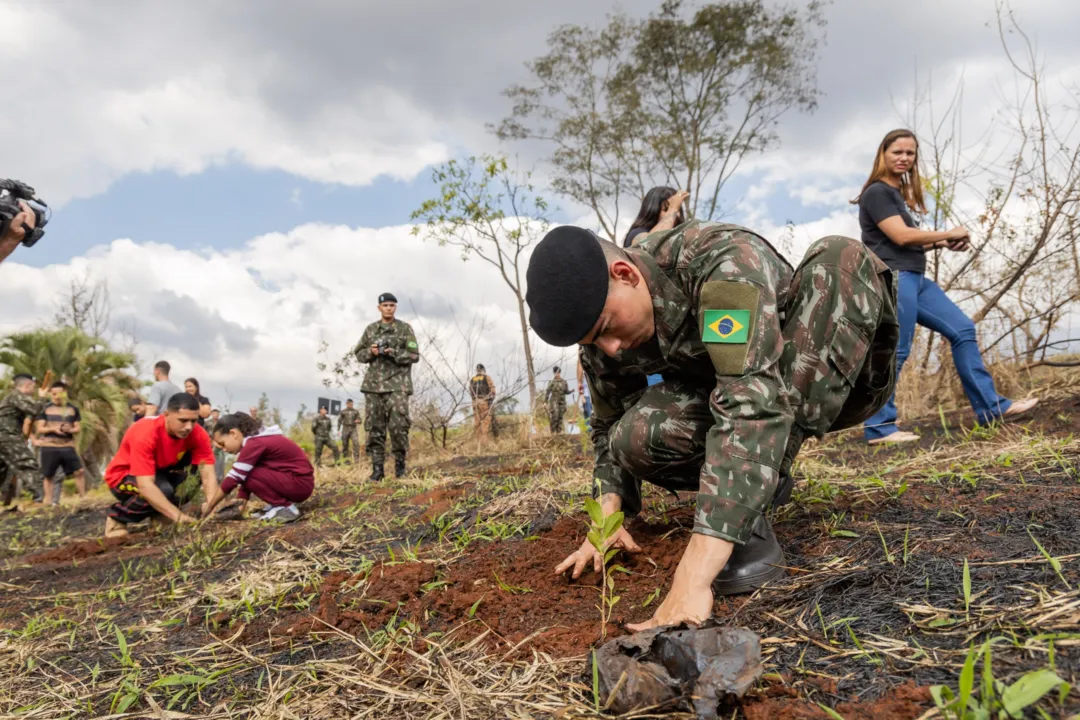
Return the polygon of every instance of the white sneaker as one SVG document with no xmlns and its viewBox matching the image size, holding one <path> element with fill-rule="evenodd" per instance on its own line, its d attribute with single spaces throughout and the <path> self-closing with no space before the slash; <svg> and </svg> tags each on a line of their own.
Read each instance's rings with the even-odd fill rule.
<svg viewBox="0 0 1080 720">
<path fill-rule="evenodd" d="M 300 516 L 300 512 L 294 503 L 286 506 L 273 506 L 268 509 L 265 514 L 261 516 L 260 520 L 278 523 L 288 523 L 297 520 Z"/>
</svg>

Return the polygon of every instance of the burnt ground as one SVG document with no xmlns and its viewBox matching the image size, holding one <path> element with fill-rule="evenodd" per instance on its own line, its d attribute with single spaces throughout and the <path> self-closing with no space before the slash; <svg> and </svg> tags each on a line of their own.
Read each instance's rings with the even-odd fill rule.
<svg viewBox="0 0 1080 720">
<path fill-rule="evenodd" d="M 589 573 L 576 583 L 553 575 L 553 567 L 580 544 L 585 526 L 580 501 L 588 484 L 588 464 L 576 439 L 563 438 L 501 452 L 430 459 L 404 481 L 362 482 L 365 471 L 333 470 L 323 475 L 300 523 L 274 529 L 249 520 L 210 521 L 195 531 L 149 529 L 121 540 L 100 541 L 106 495 L 81 507 L 3 515 L 0 524 L 0 659 L 6 680 L 0 692 L 0 715 L 28 717 L 423 717 L 586 717 L 594 714 L 583 659 L 601 637 L 597 577 Z M 766 676 L 731 714 L 747 718 L 824 717 L 917 718 L 934 709 L 931 685 L 955 688 L 969 647 L 992 640 L 992 674 L 1006 686 L 1029 671 L 1051 668 L 1073 686 L 1080 677 L 1080 440 L 1080 399 L 1066 395 L 1043 404 L 1037 414 L 1010 425 L 980 430 L 960 412 L 913 422 L 924 437 L 917 447 L 870 449 L 852 432 L 806 448 L 794 503 L 782 508 L 773 523 L 787 555 L 788 576 L 754 595 L 717 601 L 717 619 L 752 629 L 762 637 Z M 627 526 L 645 552 L 618 560 L 627 572 L 615 576 L 620 600 L 604 633 L 610 637 L 648 616 L 666 589 L 692 528 L 692 498 L 650 492 L 645 512 Z M 1080 694 L 1049 694 L 1038 708 L 1051 718 L 1080 713 Z M 963 592 L 966 560 L 971 592 Z"/>
</svg>

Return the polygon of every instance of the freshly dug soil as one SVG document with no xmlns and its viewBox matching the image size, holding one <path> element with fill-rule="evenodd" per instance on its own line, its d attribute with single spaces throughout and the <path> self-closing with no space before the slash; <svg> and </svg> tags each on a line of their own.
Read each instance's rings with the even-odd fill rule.
<svg viewBox="0 0 1080 720">
<path fill-rule="evenodd" d="M 296 616 L 282 618 L 270 631 L 272 635 L 298 636 L 325 623 L 347 632 L 378 629 L 395 616 L 423 622 L 424 632 L 444 631 L 469 620 L 474 635 L 489 627 L 495 639 L 513 646 L 531 637 L 530 647 L 561 657 L 582 654 L 600 638 L 599 576 L 588 569 L 577 582 L 555 575 L 554 567 L 580 546 L 585 536 L 582 521 L 564 517 L 535 539 L 493 543 L 475 542 L 465 555 L 447 565 L 439 566 L 432 563 L 379 564 L 364 578 L 346 578 L 335 572 L 324 579 L 315 615 L 321 622 Z M 691 510 L 683 507 L 662 524 L 633 521 L 627 528 L 647 550 L 635 556 L 619 555 L 615 561 L 629 571 L 616 573 L 616 592 L 620 597 L 608 629 L 608 636 L 621 634 L 620 624 L 648 619 L 660 598 L 653 597 L 648 607 L 642 605 L 659 589 L 661 598 L 686 545 L 693 519 Z"/>
</svg>

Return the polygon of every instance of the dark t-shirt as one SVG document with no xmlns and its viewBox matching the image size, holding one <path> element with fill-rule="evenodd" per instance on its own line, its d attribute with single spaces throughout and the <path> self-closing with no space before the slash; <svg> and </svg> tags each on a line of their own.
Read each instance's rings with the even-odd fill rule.
<svg viewBox="0 0 1080 720">
<path fill-rule="evenodd" d="M 70 403 L 60 406 L 49 402 L 37 416 L 34 420 L 41 420 L 50 423 L 73 424 L 82 420 L 78 409 Z M 53 446 L 65 446 L 73 444 L 74 434 L 57 430 L 44 433 L 43 438 Z"/>
<path fill-rule="evenodd" d="M 864 244 L 872 251 L 890 268 L 896 271 L 909 271 L 921 274 L 925 272 L 926 261 L 924 248 L 900 246 L 889 239 L 877 225 L 885 219 L 899 215 L 908 227 L 917 228 L 918 224 L 912 217 L 898 189 L 879 181 L 874 183 L 863 192 L 859 204 L 859 220 Z"/>
<path fill-rule="evenodd" d="M 626 236 L 623 243 L 623 248 L 631 248 L 634 240 L 640 235 L 648 233 L 647 229 L 643 227 L 638 227 L 630 230 Z"/>
</svg>

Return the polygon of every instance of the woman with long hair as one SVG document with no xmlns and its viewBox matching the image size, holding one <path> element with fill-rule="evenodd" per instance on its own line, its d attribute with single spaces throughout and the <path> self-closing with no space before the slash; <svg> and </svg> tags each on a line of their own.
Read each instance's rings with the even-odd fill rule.
<svg viewBox="0 0 1080 720">
<path fill-rule="evenodd" d="M 685 222 L 685 214 L 682 206 L 690 194 L 685 191 L 678 191 L 669 187 L 653 187 L 646 195 L 636 217 L 623 241 L 623 248 L 633 247 L 635 238 L 641 235 L 670 229 Z"/>
<path fill-rule="evenodd" d="M 962 225 L 946 231 L 919 230 L 918 216 L 926 212 L 918 163 L 918 142 L 913 132 L 901 128 L 888 133 L 879 145 L 871 173 L 854 203 L 858 204 L 862 241 L 894 272 L 896 279 L 900 333 L 897 351 L 896 371 L 898 375 L 911 350 L 916 324 L 943 335 L 951 344 L 952 356 L 964 390 L 980 424 L 1018 415 L 1032 409 L 1039 402 L 1034 398 L 1014 402 L 997 394 L 993 379 L 985 367 L 977 342 L 975 325 L 932 279 L 925 276 L 927 249 L 947 248 L 953 251 L 967 251 L 970 233 Z M 916 434 L 897 429 L 897 411 L 894 395 L 882 409 L 864 424 L 865 437 L 870 444 L 911 442 L 920 439 Z"/>
<path fill-rule="evenodd" d="M 201 390 L 200 385 L 197 379 L 193 377 L 189 377 L 184 382 L 185 391 L 189 394 L 194 396 L 199 401 L 199 417 L 196 421 L 198 425 L 205 428 L 205 420 L 210 416 L 212 409 L 209 399 L 201 395 Z"/>
<path fill-rule="evenodd" d="M 243 412 L 222 416 L 213 429 L 213 441 L 218 448 L 236 455 L 236 460 L 213 497 L 208 498 L 204 517 L 208 517 L 222 500 L 236 487 L 243 506 L 250 495 L 255 495 L 270 506 L 260 519 L 275 522 L 291 522 L 299 518 L 300 512 L 295 504 L 310 498 L 314 488 L 314 470 L 304 450 L 284 435 L 277 425 L 264 428 L 254 419 Z"/>
</svg>

